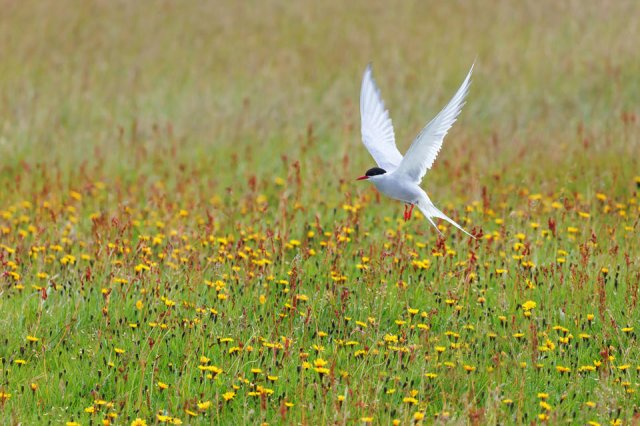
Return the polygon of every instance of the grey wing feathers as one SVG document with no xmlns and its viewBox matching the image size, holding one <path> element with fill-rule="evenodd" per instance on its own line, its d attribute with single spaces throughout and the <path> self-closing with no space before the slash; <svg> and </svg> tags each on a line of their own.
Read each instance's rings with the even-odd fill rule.
<svg viewBox="0 0 640 426">
<path fill-rule="evenodd" d="M 469 90 L 473 68 L 473 64 L 470 70 L 462 84 L 456 93 L 443 110 L 438 113 L 435 118 L 430 121 L 418 135 L 405 155 L 397 171 L 406 174 L 413 182 L 420 183 L 426 173 L 432 166 L 442 146 L 443 140 L 449 130 L 455 122 L 465 103 L 465 98 Z"/>
</svg>

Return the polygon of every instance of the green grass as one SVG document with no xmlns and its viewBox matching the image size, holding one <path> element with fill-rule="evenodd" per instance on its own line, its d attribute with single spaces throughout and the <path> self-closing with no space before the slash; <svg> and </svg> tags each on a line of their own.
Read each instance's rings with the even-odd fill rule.
<svg viewBox="0 0 640 426">
<path fill-rule="evenodd" d="M 0 419 L 5 424 L 95 424 L 107 419 L 114 424 L 181 422 L 185 424 L 286 424 L 433 423 L 474 424 L 632 422 L 640 410 L 638 219 L 640 64 L 637 59 L 639 4 L 625 1 L 602 5 L 546 1 L 521 4 L 474 2 L 401 3 L 363 2 L 284 3 L 64 2 L 5 2 L 0 19 L 0 349 Z M 468 102 L 423 185 L 437 205 L 482 238 L 472 241 L 454 229 L 443 227 L 444 240 L 419 215 L 404 223 L 401 204 L 379 197 L 371 186 L 353 180 L 374 163 L 359 141 L 358 91 L 364 66 L 370 62 L 392 115 L 401 152 L 455 91 L 475 58 L 476 69 Z"/>
</svg>

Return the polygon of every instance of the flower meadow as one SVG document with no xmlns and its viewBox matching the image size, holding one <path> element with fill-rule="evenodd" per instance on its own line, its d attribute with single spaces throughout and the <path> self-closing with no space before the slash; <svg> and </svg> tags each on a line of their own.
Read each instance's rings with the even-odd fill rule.
<svg viewBox="0 0 640 426">
<path fill-rule="evenodd" d="M 298 5 L 280 15 L 230 4 L 222 15 L 216 6 L 165 4 L 152 14 L 141 5 L 68 4 L 66 9 L 41 3 L 13 5 L 3 23 L 39 27 L 14 43 L 0 42 L 9 59 L 3 65 L 0 141 L 0 420 L 2 424 L 130 425 L 185 424 L 634 424 L 640 417 L 639 260 L 640 172 L 638 150 L 640 85 L 626 78 L 635 71 L 629 39 L 595 20 L 602 10 L 547 4 L 532 15 L 500 4 L 490 14 L 479 5 L 440 5 L 437 13 L 474 17 L 478 32 L 499 15 L 505 24 L 470 43 L 462 29 L 439 41 L 464 52 L 482 51 L 468 103 L 424 186 L 440 208 L 477 237 L 473 239 L 442 222 L 439 236 L 419 214 L 404 222 L 401 204 L 380 197 L 371 186 L 353 181 L 371 160 L 359 141 L 357 102 L 360 66 L 372 55 L 366 33 L 338 32 L 325 20 L 307 20 L 331 11 L 338 21 L 375 25 L 410 58 L 412 33 L 392 29 L 406 19 L 414 30 L 424 12 L 403 5 L 385 18 L 361 13 L 368 5 Z M 374 59 L 395 78 L 379 76 L 383 90 L 390 86 L 389 106 L 410 116 L 396 127 L 421 125 L 421 100 L 434 112 L 458 80 L 461 61 L 447 57 L 444 73 L 418 78 L 405 70 L 433 65 L 421 56 L 400 60 L 391 52 Z M 346 60 L 341 53 L 320 44 L 318 34 L 365 51 L 347 71 L 333 69 L 331 63 Z M 607 46 L 578 38 L 579 30 L 549 31 L 548 21 L 593 23 Z M 501 60 L 515 57 L 539 72 L 520 77 L 503 93 L 495 93 L 510 72 Z M 622 24 L 636 6 L 622 2 L 605 12 Z M 530 40 L 524 34 L 541 36 L 527 56 L 517 54 Z M 590 58 L 578 56 L 576 42 L 590 45 Z M 308 64 L 297 61 L 309 48 L 318 56 Z M 558 60 L 551 70 L 540 65 L 548 53 Z M 243 38 L 234 39 L 239 21 L 248 22 Z M 513 111 L 510 99 L 521 101 L 524 112 Z M 257 64 L 265 65 L 264 75 L 248 72 Z M 500 35 L 512 37 L 488 51 Z M 427 102 L 417 90 L 435 93 Z M 208 60 L 195 50 L 215 52 Z M 544 85 L 557 94 L 541 96 Z M 256 48 L 252 57 L 242 55 L 246 48 Z M 448 29 L 453 20 L 433 24 Z M 59 32 L 60 21 L 74 24 Z"/>
</svg>

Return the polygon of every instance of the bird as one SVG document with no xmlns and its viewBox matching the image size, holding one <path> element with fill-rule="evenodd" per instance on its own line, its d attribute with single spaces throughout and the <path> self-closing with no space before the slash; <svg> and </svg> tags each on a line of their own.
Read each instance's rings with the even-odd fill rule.
<svg viewBox="0 0 640 426">
<path fill-rule="evenodd" d="M 443 143 L 444 137 L 457 119 L 465 103 L 465 99 L 469 91 L 474 63 L 460 87 L 445 107 L 420 131 L 403 157 L 396 145 L 393 124 L 374 79 L 371 63 L 367 66 L 363 76 L 360 96 L 361 134 L 363 143 L 377 164 L 356 180 L 367 180 L 374 184 L 378 191 L 391 198 L 405 203 L 404 221 L 409 220 L 415 205 L 442 236 L 442 233 L 435 224 L 433 217 L 445 220 L 469 236 L 475 237 L 446 215 L 435 206 L 420 185 L 424 176 L 433 165 Z"/>
</svg>

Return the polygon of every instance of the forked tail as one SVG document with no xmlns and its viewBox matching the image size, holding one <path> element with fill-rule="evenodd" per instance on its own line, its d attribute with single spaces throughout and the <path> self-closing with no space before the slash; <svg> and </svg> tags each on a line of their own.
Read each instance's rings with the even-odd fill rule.
<svg viewBox="0 0 640 426">
<path fill-rule="evenodd" d="M 448 222 L 466 234 L 473 238 L 475 238 L 474 236 L 465 230 L 458 224 L 446 215 L 432 204 L 429 199 L 425 200 L 421 200 L 416 204 L 422 213 L 429 221 L 435 228 L 440 234 L 442 234 L 435 223 L 432 218 L 434 217 L 446 220 Z"/>
</svg>

